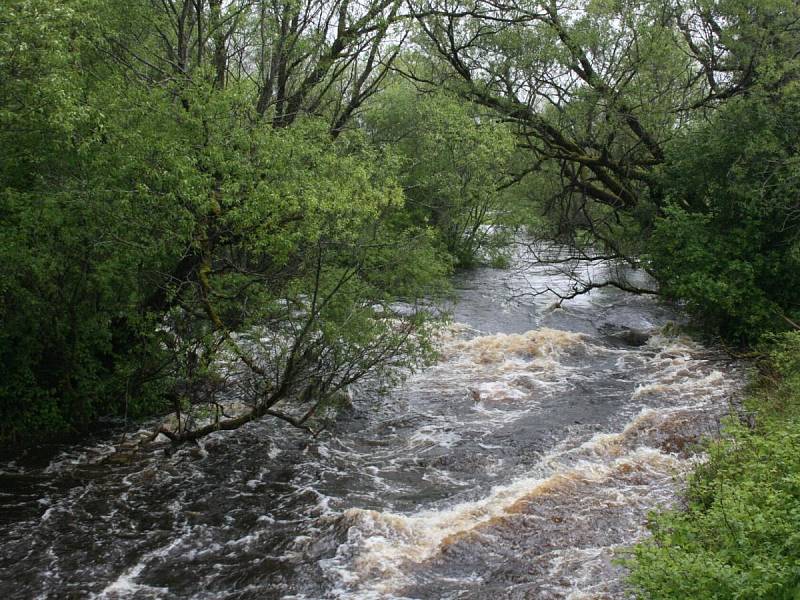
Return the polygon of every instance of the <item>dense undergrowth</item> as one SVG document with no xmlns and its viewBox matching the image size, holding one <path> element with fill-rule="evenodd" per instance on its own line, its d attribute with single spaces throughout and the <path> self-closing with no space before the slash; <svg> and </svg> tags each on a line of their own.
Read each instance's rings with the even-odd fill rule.
<svg viewBox="0 0 800 600">
<path fill-rule="evenodd" d="M 764 349 L 764 358 L 744 404 L 744 413 L 726 423 L 722 438 L 708 445 L 708 460 L 694 472 L 689 481 L 684 507 L 651 516 L 649 527 L 653 536 L 635 548 L 630 582 L 639 597 L 650 599 L 751 599 L 800 599 L 800 334 L 795 332 L 772 337 Z"/>
</svg>

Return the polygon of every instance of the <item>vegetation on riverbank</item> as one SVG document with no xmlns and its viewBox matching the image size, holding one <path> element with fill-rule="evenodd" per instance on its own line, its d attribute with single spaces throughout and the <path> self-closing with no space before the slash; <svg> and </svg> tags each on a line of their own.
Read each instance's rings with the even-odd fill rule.
<svg viewBox="0 0 800 600">
<path fill-rule="evenodd" d="M 366 8 L 344 2 L 270 3 L 247 0 L 181 0 L 120 2 L 105 0 L 13 0 L 4 4 L 0 31 L 0 444 L 29 444 L 67 432 L 84 432 L 101 418 L 122 420 L 173 411 L 176 428 L 164 433 L 179 442 L 268 415 L 308 428 L 324 402 L 363 376 L 388 377 L 426 354 L 430 306 L 440 297 L 454 263 L 471 264 L 492 245 L 486 226 L 504 223 L 492 192 L 502 182 L 513 144 L 510 131 L 495 120 L 477 121 L 473 106 L 447 91 L 427 99 L 390 71 L 402 48 L 401 1 L 375 0 Z M 226 415 L 227 398 L 249 407 L 246 415 Z M 403 112 L 374 97 L 402 95 Z M 416 101 L 425 103 L 424 119 L 412 109 Z"/>
<path fill-rule="evenodd" d="M 653 536 L 635 548 L 630 581 L 641 599 L 800 598 L 800 319 L 800 183 L 798 179 L 800 118 L 800 88 L 796 81 L 776 87 L 773 69 L 764 74 L 767 81 L 722 106 L 708 121 L 690 128 L 672 141 L 661 177 L 661 189 L 669 202 L 646 246 L 653 273 L 661 284 L 662 293 L 682 301 L 702 331 L 729 344 L 751 349 L 757 368 L 744 407 L 724 424 L 721 440 L 708 442 L 708 459 L 690 478 L 682 507 L 652 516 L 649 526 Z"/>
<path fill-rule="evenodd" d="M 708 445 L 708 461 L 696 469 L 689 481 L 683 505 L 675 510 L 653 515 L 649 524 L 653 536 L 635 548 L 630 584 L 640 597 L 647 599 L 687 599 L 760 598 L 792 600 L 800 597 L 800 334 L 790 333 L 772 337 L 739 419 L 732 417 L 725 425 L 722 438 Z"/>
</svg>

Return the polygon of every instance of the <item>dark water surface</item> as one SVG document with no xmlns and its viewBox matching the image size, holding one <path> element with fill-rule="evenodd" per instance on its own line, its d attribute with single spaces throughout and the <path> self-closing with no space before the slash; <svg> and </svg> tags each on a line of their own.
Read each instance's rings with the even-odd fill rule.
<svg viewBox="0 0 800 600">
<path fill-rule="evenodd" d="M 453 324 L 441 336 L 442 360 L 385 394 L 357 389 L 353 408 L 341 415 L 334 429 L 314 440 L 269 420 L 210 436 L 199 445 L 169 455 L 154 447 L 129 462 L 114 462 L 116 437 L 63 448 L 46 460 L 32 452 L 0 466 L 0 590 L 3 598 L 396 599 L 624 598 L 621 567 L 611 562 L 615 551 L 643 535 L 647 511 L 674 502 L 681 478 L 697 460 L 695 443 L 713 431 L 741 382 L 739 369 L 718 352 L 660 331 L 676 315 L 653 300 L 603 288 L 554 308 L 552 296 L 509 298 L 549 285 L 567 284 L 545 269 L 527 271 L 482 269 L 460 276 Z"/>
</svg>

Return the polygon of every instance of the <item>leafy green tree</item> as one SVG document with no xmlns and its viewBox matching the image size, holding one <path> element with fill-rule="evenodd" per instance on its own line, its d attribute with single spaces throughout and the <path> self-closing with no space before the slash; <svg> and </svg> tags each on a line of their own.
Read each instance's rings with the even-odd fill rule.
<svg viewBox="0 0 800 600">
<path fill-rule="evenodd" d="M 153 400 L 152 379 L 166 359 L 154 336 L 138 335 L 155 327 L 150 315 L 137 309 L 148 288 L 140 273 L 161 270 L 178 249 L 163 243 L 163 222 L 171 222 L 176 232 L 186 220 L 180 208 L 144 191 L 146 185 L 156 188 L 180 169 L 180 149 L 169 141 L 170 121 L 158 118 L 166 103 L 131 89 L 132 97 L 120 98 L 125 83 L 105 67 L 92 40 L 100 33 L 97 17 L 101 3 L 76 1 L 57 4 L 33 1 L 11 3 L 4 15 L 0 69 L 4 83 L 0 96 L 0 219 L 0 253 L 2 260 L 0 351 L 4 375 L 0 390 L 3 417 L 1 439 L 23 441 L 28 434 L 87 427 L 98 415 L 142 412 Z M 161 162 L 161 171 L 152 167 L 154 158 Z M 137 400 L 128 405 L 127 400 L 134 392 Z"/>
<path fill-rule="evenodd" d="M 800 159 L 797 142 L 800 131 L 800 89 L 794 83 L 774 93 L 763 92 L 732 100 L 707 123 L 688 132 L 671 148 L 664 178 L 665 191 L 673 206 L 658 223 L 650 245 L 654 272 L 663 285 L 664 292 L 689 302 L 690 307 L 709 328 L 740 342 L 755 341 L 763 332 L 797 327 L 800 320 L 800 193 L 797 171 Z"/>
<path fill-rule="evenodd" d="M 744 2 L 740 0 L 651 2 L 647 0 L 616 2 L 567 0 L 505 3 L 422 0 L 414 3 L 422 43 L 432 58 L 433 75 L 424 74 L 460 95 L 493 110 L 516 125 L 521 146 L 530 154 L 520 173 L 531 173 L 544 193 L 539 200 L 559 233 L 576 243 L 587 233 L 596 251 L 624 257 L 641 252 L 654 218 L 666 208 L 658 171 L 666 159 L 666 149 L 680 129 L 707 116 L 728 100 L 757 88 L 775 90 L 797 78 L 796 29 L 798 6 L 790 0 Z"/>
<path fill-rule="evenodd" d="M 241 62 L 241 42 L 252 33 L 253 4 L 215 2 L 116 3 L 103 0 L 74 0 L 58 3 L 18 0 L 3 17 L 0 107 L 2 154 L 0 158 L 0 252 L 3 263 L 0 348 L 4 377 L 0 391 L 3 442 L 88 427 L 101 416 L 149 413 L 170 405 L 176 413 L 175 427 L 165 430 L 175 440 L 191 439 L 218 428 L 228 428 L 269 413 L 301 426 L 314 415 L 315 407 L 358 378 L 392 370 L 425 349 L 425 312 L 415 307 L 421 297 L 434 295 L 447 266 L 432 248 L 430 232 L 398 218 L 405 205 L 393 162 L 371 149 L 357 133 L 330 129 L 342 112 L 307 117 L 305 109 L 278 126 L 259 103 L 262 91 Z M 318 94 L 327 86 L 316 59 L 333 69 L 347 49 L 337 47 L 337 57 L 308 55 L 312 80 L 291 93 Z M 219 400 L 237 386 L 244 414 L 226 418 Z M 352 43 L 349 16 L 340 11 L 345 41 Z M 369 27 L 387 5 L 379 5 L 358 27 Z M 399 295 L 412 307 L 399 313 L 392 308 Z M 203 428 L 198 414 L 213 415 L 213 426 Z"/>
<path fill-rule="evenodd" d="M 374 143 L 387 145 L 401 158 L 402 182 L 405 189 L 410 216 L 415 222 L 429 224 L 437 231 L 445 248 L 461 266 L 469 266 L 491 254 L 501 252 L 508 234 L 504 227 L 512 225 L 515 217 L 514 199 L 505 189 L 511 182 L 509 170 L 516 142 L 509 129 L 490 114 L 476 110 L 474 106 L 445 93 L 418 91 L 411 83 L 400 80 L 384 91 L 371 105 L 366 115 L 366 122 Z"/>
</svg>

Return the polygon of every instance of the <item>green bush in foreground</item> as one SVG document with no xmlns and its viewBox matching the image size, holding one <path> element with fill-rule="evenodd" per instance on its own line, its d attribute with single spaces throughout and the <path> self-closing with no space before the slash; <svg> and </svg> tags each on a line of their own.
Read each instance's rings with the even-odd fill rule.
<svg viewBox="0 0 800 600">
<path fill-rule="evenodd" d="M 728 423 L 724 438 L 709 445 L 709 461 L 695 472 L 689 482 L 685 509 L 653 515 L 649 525 L 653 537 L 635 547 L 629 582 L 640 598 L 706 599 L 738 598 L 800 599 L 800 332 L 778 336 L 770 342 L 770 371 L 751 395 L 747 406 L 756 410 L 756 427 L 751 429 L 736 423 Z"/>
</svg>

